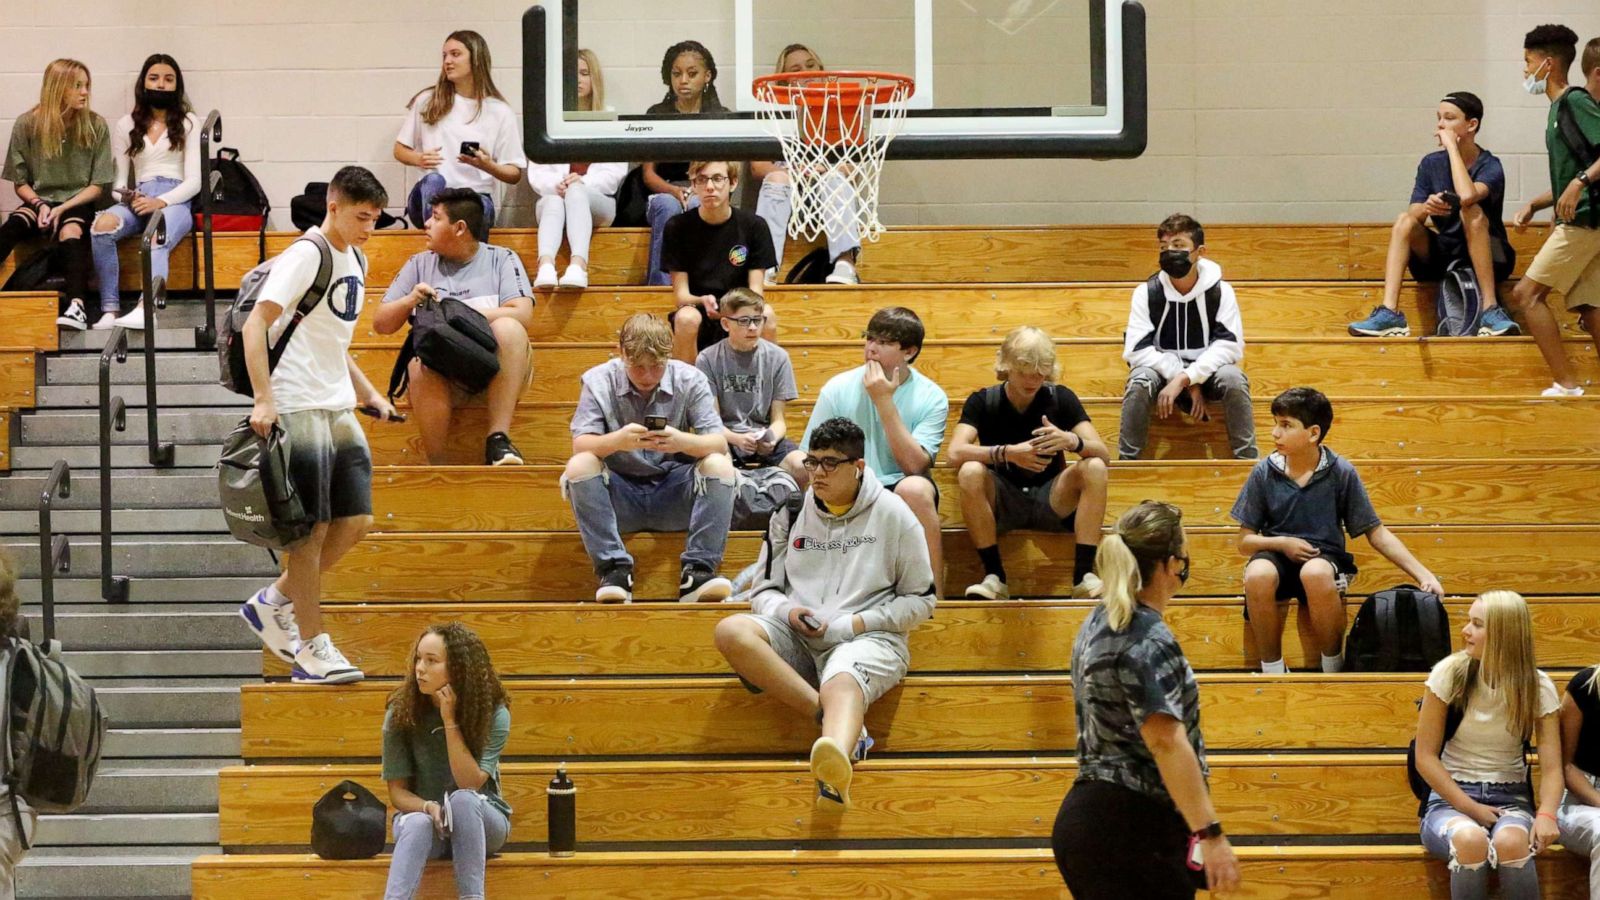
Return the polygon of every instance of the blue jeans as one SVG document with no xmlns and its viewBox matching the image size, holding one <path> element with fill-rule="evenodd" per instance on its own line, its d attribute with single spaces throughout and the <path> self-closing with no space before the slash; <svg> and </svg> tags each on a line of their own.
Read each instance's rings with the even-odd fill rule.
<svg viewBox="0 0 1600 900">
<path fill-rule="evenodd" d="M 664 230 L 668 221 L 676 215 L 700 207 L 699 198 L 691 192 L 687 204 L 680 204 L 676 196 L 671 194 L 652 194 L 648 199 L 646 215 L 651 231 L 648 266 L 646 284 L 656 286 L 671 285 L 671 275 L 661 270 L 661 246 Z"/>
<path fill-rule="evenodd" d="M 1494 867 L 1499 873 L 1500 895 L 1504 900 L 1539 900 L 1538 873 L 1531 854 L 1520 861 L 1501 861 L 1496 858 L 1492 839 L 1504 828 L 1521 828 L 1530 838 L 1534 814 L 1533 798 L 1527 783 L 1499 784 L 1457 782 L 1471 800 L 1506 811 L 1491 828 L 1486 829 L 1453 808 L 1435 792 L 1430 792 L 1421 825 L 1421 837 L 1424 848 L 1433 856 L 1449 863 L 1452 900 L 1488 900 L 1488 871 Z M 1469 866 L 1457 862 L 1451 835 L 1461 828 L 1475 829 L 1484 832 L 1489 842 L 1489 855 L 1484 862 Z"/>
<path fill-rule="evenodd" d="M 443 839 L 435 834 L 431 817 L 421 812 L 401 813 L 394 816 L 393 827 L 395 840 L 384 900 L 409 900 L 416 894 L 427 860 L 443 858 L 446 852 L 450 852 L 459 898 L 484 898 L 486 858 L 506 844 L 510 823 L 504 814 L 475 791 L 457 790 L 448 794 L 444 802 L 449 805 L 451 833 Z"/>
<path fill-rule="evenodd" d="M 627 478 L 607 469 L 599 475 L 572 480 L 562 479 L 562 489 L 572 505 L 580 534 L 598 576 L 616 566 L 633 566 L 633 559 L 622 542 L 621 534 L 644 531 L 657 532 L 687 531 L 686 547 L 681 557 L 682 566 L 717 572 L 724 554 L 734 501 L 734 481 L 699 475 L 695 463 L 681 463 L 671 467 L 665 476 L 653 482 Z"/>
<path fill-rule="evenodd" d="M 429 172 L 415 184 L 409 195 L 406 208 L 407 217 L 412 225 L 417 228 L 423 228 L 432 211 L 434 196 L 449 188 L 444 177 L 436 172 Z M 484 222 L 480 233 L 474 236 L 481 242 L 487 242 L 489 230 L 493 223 L 495 211 L 492 195 L 485 193 L 479 193 L 484 209 Z"/>
<path fill-rule="evenodd" d="M 93 260 L 99 283 L 101 312 L 120 312 L 119 280 L 120 270 L 117 246 L 125 238 L 140 235 L 149 218 L 138 216 L 127 204 L 118 204 L 102 211 L 117 218 L 118 224 L 113 231 L 103 233 L 91 226 Z M 152 249 L 152 277 L 168 277 L 171 248 L 177 246 L 192 229 L 194 220 L 190 201 L 166 206 L 161 212 L 166 221 L 166 240 L 155 244 Z M 174 189 L 181 182 L 168 178 L 152 178 L 138 185 L 138 191 L 145 196 L 155 197 Z"/>
</svg>

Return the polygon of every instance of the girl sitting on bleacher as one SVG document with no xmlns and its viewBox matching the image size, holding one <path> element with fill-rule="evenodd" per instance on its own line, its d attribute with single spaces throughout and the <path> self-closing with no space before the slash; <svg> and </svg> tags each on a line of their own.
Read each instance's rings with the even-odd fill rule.
<svg viewBox="0 0 1600 900">
<path fill-rule="evenodd" d="M 389 787 L 391 805 L 396 809 L 393 825 L 395 844 L 384 898 L 406 900 L 416 893 L 426 861 L 451 855 L 459 897 L 484 897 L 485 859 L 503 846 L 508 836 L 510 808 L 501 795 L 499 759 L 508 739 L 511 721 L 507 696 L 480 638 L 460 623 L 430 626 L 414 646 L 405 682 L 390 696 L 383 726 L 382 777 Z"/>
<path fill-rule="evenodd" d="M 1600 897 L 1600 666 L 1591 666 L 1573 676 L 1563 697 L 1559 716 L 1562 736 L 1562 757 L 1567 792 L 1558 815 L 1560 841 L 1566 849 L 1590 859 L 1589 882 L 1591 898 Z"/>
<path fill-rule="evenodd" d="M 1432 789 L 1424 806 L 1421 828 L 1422 843 L 1431 855 L 1449 862 L 1452 900 L 1487 897 L 1488 869 L 1498 869 L 1501 894 L 1505 900 L 1537 900 L 1540 894 L 1534 856 L 1558 839 L 1557 812 L 1562 793 L 1558 694 L 1550 678 L 1536 668 L 1531 620 L 1524 598 L 1513 591 L 1497 590 L 1481 594 L 1470 607 L 1462 635 L 1466 648 L 1441 660 L 1430 673 L 1420 712 L 1415 747 L 1415 768 Z M 1537 735 L 1543 773 L 1537 810 L 1526 752 L 1529 740 Z"/>
<path fill-rule="evenodd" d="M 611 224 L 615 216 L 617 204 L 615 195 L 627 171 L 626 163 L 556 163 L 531 165 L 528 172 L 529 184 L 540 197 L 536 207 L 538 223 L 538 265 L 533 284 L 534 289 L 583 289 L 588 287 L 588 258 L 593 229 Z M 579 49 L 577 62 L 578 110 L 604 110 L 604 81 L 597 55 L 590 49 Z M 569 264 L 558 280 L 555 267 L 555 256 L 564 234 L 569 245 Z"/>
<path fill-rule="evenodd" d="M 36 237 L 52 237 L 64 259 L 66 307 L 56 322 L 63 327 L 84 331 L 88 324 L 85 308 L 92 262 L 88 230 L 93 211 L 114 179 L 109 126 L 90 106 L 91 75 L 83 63 L 70 59 L 56 59 L 45 70 L 38 104 L 21 115 L 14 123 L 0 179 L 12 182 L 22 206 L 12 211 L 0 228 L 0 264 L 6 259 L 17 244 Z"/>
<path fill-rule="evenodd" d="M 648 115 L 693 115 L 728 112 L 720 101 L 715 84 L 718 69 L 711 51 L 698 41 L 686 40 L 670 46 L 664 54 L 661 69 L 661 80 L 668 88 L 664 98 L 646 109 Z M 668 221 L 673 217 L 698 206 L 699 200 L 689 186 L 688 162 L 645 162 L 640 166 L 643 183 L 650 195 L 646 207 L 646 219 L 652 230 L 646 284 L 664 286 L 671 284 L 670 276 L 662 270 L 660 261 L 662 236 Z"/>
<path fill-rule="evenodd" d="M 173 57 L 158 53 L 146 58 L 135 86 L 133 111 L 119 120 L 111 138 L 116 170 L 114 192 L 122 201 L 97 215 L 92 232 L 93 257 L 99 283 L 101 316 L 92 327 L 101 331 L 120 325 L 134 329 L 144 328 L 143 302 L 126 315 L 120 317 L 118 242 L 139 235 L 152 215 L 161 214 L 166 222 L 165 241 L 152 245 L 151 277 L 167 277 L 171 248 L 180 243 L 193 227 L 191 202 L 201 189 L 201 163 L 197 121 L 186 95 L 181 67 Z"/>
</svg>

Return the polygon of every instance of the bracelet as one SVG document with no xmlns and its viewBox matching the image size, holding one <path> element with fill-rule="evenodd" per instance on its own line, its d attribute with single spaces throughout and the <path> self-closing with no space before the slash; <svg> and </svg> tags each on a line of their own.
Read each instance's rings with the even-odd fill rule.
<svg viewBox="0 0 1600 900">
<path fill-rule="evenodd" d="M 459 726 L 456 724 L 445 724 L 443 727 L 446 729 L 454 729 L 459 730 Z"/>
<path fill-rule="evenodd" d="M 1591 180 L 1588 174 L 1587 170 L 1580 170 L 1575 179 L 1586 187 L 1591 185 Z"/>
<path fill-rule="evenodd" d="M 1536 818 L 1547 818 L 1554 822 L 1558 822 L 1559 820 L 1555 814 L 1544 811 L 1540 811 L 1536 813 Z"/>
</svg>

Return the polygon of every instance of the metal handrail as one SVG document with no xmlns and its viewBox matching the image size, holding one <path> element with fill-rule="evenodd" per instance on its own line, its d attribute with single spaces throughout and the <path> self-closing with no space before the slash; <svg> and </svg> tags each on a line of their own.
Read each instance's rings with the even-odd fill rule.
<svg viewBox="0 0 1600 900">
<path fill-rule="evenodd" d="M 110 375 L 112 362 L 126 363 L 128 350 L 127 329 L 117 325 L 113 330 L 99 360 L 100 534 L 101 562 L 101 597 L 108 602 L 125 603 L 129 600 L 129 577 L 113 575 L 111 548 L 113 528 L 112 522 L 111 429 L 121 432 L 126 430 L 126 402 L 122 396 L 112 396 Z"/>
<path fill-rule="evenodd" d="M 201 184 L 200 199 L 202 218 L 201 238 L 204 262 L 205 323 L 195 328 L 196 349 L 214 349 L 216 344 L 215 306 L 216 302 L 213 230 L 213 194 L 211 160 L 211 144 L 222 141 L 222 125 L 220 112 L 214 109 L 208 114 L 200 134 L 201 164 Z"/>
<path fill-rule="evenodd" d="M 158 467 L 172 467 L 175 461 L 175 448 L 171 442 L 159 442 L 158 423 L 158 397 L 156 363 L 156 311 L 166 307 L 166 278 L 152 276 L 152 251 L 154 243 L 166 241 L 165 216 L 153 215 L 145 229 L 140 244 L 142 283 L 146 306 L 143 329 L 148 430 L 147 441 L 150 465 Z"/>
<path fill-rule="evenodd" d="M 58 571 L 64 575 L 70 571 L 70 544 L 66 535 L 53 535 L 51 513 L 54 497 L 71 498 L 70 467 L 66 460 L 60 459 L 54 465 L 39 500 L 40 568 L 44 647 L 50 645 L 54 639 L 54 577 Z"/>
</svg>

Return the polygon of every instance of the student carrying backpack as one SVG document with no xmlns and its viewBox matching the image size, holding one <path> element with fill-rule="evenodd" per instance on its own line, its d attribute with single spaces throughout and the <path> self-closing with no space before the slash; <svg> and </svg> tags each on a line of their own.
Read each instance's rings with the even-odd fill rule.
<svg viewBox="0 0 1600 900">
<path fill-rule="evenodd" d="M 245 358 L 243 329 L 258 301 L 272 268 L 279 256 L 258 265 L 242 278 L 238 294 L 220 324 L 217 343 L 221 384 L 230 391 L 253 398 L 254 392 Z M 275 368 L 299 323 L 321 300 L 327 292 L 332 276 L 333 265 L 332 250 L 325 236 L 318 232 L 308 232 L 294 242 L 307 241 L 316 246 L 320 254 L 319 266 L 312 284 L 295 305 L 292 317 L 275 342 L 269 344 L 269 372 Z M 365 256 L 360 256 L 361 263 L 365 272 Z"/>
</svg>

